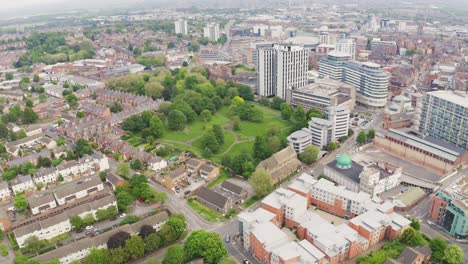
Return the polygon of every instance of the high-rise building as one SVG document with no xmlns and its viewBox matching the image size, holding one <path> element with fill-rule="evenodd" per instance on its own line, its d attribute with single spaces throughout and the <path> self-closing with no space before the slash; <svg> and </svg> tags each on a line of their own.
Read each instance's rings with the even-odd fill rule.
<svg viewBox="0 0 468 264">
<path fill-rule="evenodd" d="M 319 44 L 334 45 L 336 43 L 337 39 L 337 35 L 331 33 L 325 32 L 321 32 L 319 36 Z"/>
<path fill-rule="evenodd" d="M 181 19 L 174 22 L 175 26 L 175 32 L 176 34 L 180 34 L 187 35 L 188 33 L 188 29 L 187 20 L 186 20 Z"/>
<path fill-rule="evenodd" d="M 350 55 L 352 59 L 355 59 L 356 49 L 356 44 L 353 39 L 349 39 L 345 38 L 346 39 L 340 39 L 336 44 L 336 46 L 335 51 L 338 52 L 345 54 Z"/>
<path fill-rule="evenodd" d="M 215 23 L 211 23 L 204 27 L 204 37 L 208 38 L 211 41 L 219 41 L 217 40 L 221 37 L 220 36 L 219 24 Z"/>
<path fill-rule="evenodd" d="M 323 78 L 328 77 L 331 79 L 338 80 L 342 80 L 343 77 L 343 73 L 344 63 L 351 60 L 351 56 L 348 54 L 341 53 L 333 51 L 333 52 L 328 53 L 327 57 L 319 61 L 319 76 Z"/>
<path fill-rule="evenodd" d="M 285 100 L 287 90 L 293 88 L 300 88 L 304 86 L 308 83 L 307 75 L 308 65 L 308 51 L 299 45 L 285 44 L 272 44 L 269 46 L 262 46 L 257 49 L 257 94 L 262 97 L 277 96 Z"/>
<path fill-rule="evenodd" d="M 320 60 L 319 65 L 319 76 L 343 81 L 356 87 L 357 97 L 356 101 L 360 104 L 372 107 L 385 107 L 387 100 L 389 79 L 389 75 L 385 72 L 383 70 L 379 64 L 368 62 L 360 62 L 350 60 L 350 56 L 345 54 L 332 52 L 326 57 Z"/>
<path fill-rule="evenodd" d="M 460 147 L 464 149 L 468 149 L 468 93 L 457 92 L 442 90 L 444 91 L 439 91 L 429 92 L 424 95 L 419 123 L 419 131 L 424 136 L 429 136 L 438 140 L 442 140 L 456 146 Z"/>
<path fill-rule="evenodd" d="M 342 105 L 338 106 L 333 106 L 327 107 L 326 114 L 328 118 L 329 121 L 333 123 L 333 125 L 332 136 L 334 140 L 337 140 L 343 137 L 347 137 L 348 135 L 349 124 L 350 116 L 350 111 L 346 105 Z"/>
<path fill-rule="evenodd" d="M 451 184 L 444 190 L 437 193 L 432 199 L 432 203 L 429 212 L 429 216 L 439 225 L 452 236 L 458 239 L 464 239 L 468 238 L 468 230 L 467 226 L 468 220 L 468 215 L 467 202 L 468 196 L 466 191 L 468 188 L 468 176 L 464 176 L 455 182 Z"/>
</svg>

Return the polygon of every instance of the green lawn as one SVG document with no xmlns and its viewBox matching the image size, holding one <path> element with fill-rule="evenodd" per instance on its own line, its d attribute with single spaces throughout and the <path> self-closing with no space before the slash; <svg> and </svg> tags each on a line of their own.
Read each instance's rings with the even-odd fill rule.
<svg viewBox="0 0 468 264">
<path fill-rule="evenodd" d="M 232 177 L 228 174 L 229 173 L 223 172 L 220 176 L 213 181 L 209 183 L 207 187 L 210 188 L 211 188 L 221 183 L 230 178 Z"/>
<path fill-rule="evenodd" d="M 189 199 L 187 202 L 193 209 L 205 219 L 208 221 L 212 222 L 216 222 L 224 218 L 223 217 L 223 216 L 217 212 L 209 208 L 204 205 L 193 199 Z"/>
<path fill-rule="evenodd" d="M 209 130 L 213 125 L 223 125 L 228 123 L 230 121 L 227 118 L 218 114 L 212 115 L 212 120 L 208 122 L 204 122 L 199 120 L 193 122 L 193 123 L 186 127 L 184 131 L 168 131 L 164 134 L 164 138 L 178 141 L 185 142 L 193 139 L 201 135 L 205 132 Z"/>
<path fill-rule="evenodd" d="M 254 137 L 265 134 L 270 128 L 280 128 L 286 137 L 291 127 L 289 122 L 285 121 L 280 118 L 280 112 L 256 103 L 254 103 L 262 112 L 264 116 L 263 121 L 258 123 L 247 121 L 241 121 L 240 127 L 239 131 L 232 131 L 225 130 L 225 141 L 216 154 L 210 158 L 213 162 L 220 163 L 223 156 L 227 155 L 232 157 L 236 156 L 245 151 L 251 154 L 254 142 Z M 192 152 L 196 155 L 201 156 L 202 149 L 201 146 L 201 136 L 210 129 L 214 124 L 221 125 L 224 129 L 230 122 L 230 117 L 229 107 L 224 107 L 212 116 L 212 121 L 206 122 L 198 120 L 188 125 L 184 131 L 177 132 L 175 131 L 167 131 L 162 138 L 157 140 L 157 142 L 173 146 L 178 149 Z M 139 135 L 134 135 L 127 139 L 132 145 L 141 145 Z M 236 141 L 236 137 L 238 141 L 244 141 L 244 142 L 233 145 Z M 225 153 L 228 149 L 229 151 Z"/>
<path fill-rule="evenodd" d="M 248 208 L 249 207 L 261 199 L 261 197 L 256 196 L 252 196 L 252 197 L 246 200 L 243 204 L 244 208 Z"/>
</svg>

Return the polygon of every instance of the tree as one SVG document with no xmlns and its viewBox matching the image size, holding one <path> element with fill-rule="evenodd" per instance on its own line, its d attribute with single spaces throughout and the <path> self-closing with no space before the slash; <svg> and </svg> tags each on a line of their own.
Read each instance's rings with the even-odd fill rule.
<svg viewBox="0 0 468 264">
<path fill-rule="evenodd" d="M 290 105 L 286 103 L 281 103 L 280 108 L 282 118 L 286 120 L 289 120 L 293 114 L 294 111 Z"/>
<path fill-rule="evenodd" d="M 408 218 L 411 222 L 410 226 L 416 230 L 419 230 L 420 228 L 420 223 L 418 219 L 414 218 Z"/>
<path fill-rule="evenodd" d="M 33 112 L 35 111 L 29 107 L 25 107 L 24 112 L 23 110 L 22 123 L 25 124 L 32 124 L 36 122 L 39 118 L 37 114 L 37 113 Z"/>
<path fill-rule="evenodd" d="M 141 170 L 143 165 L 140 160 L 136 159 L 134 160 L 132 160 L 131 165 L 130 164 L 131 169 L 136 170 Z"/>
<path fill-rule="evenodd" d="M 83 220 L 80 216 L 76 215 L 70 218 L 71 225 L 73 226 L 75 230 L 79 230 L 86 226 Z"/>
<path fill-rule="evenodd" d="M 410 228 L 405 229 L 400 238 L 400 241 L 405 244 L 410 245 L 414 239 L 416 235 L 416 231 L 412 227 L 408 227 Z"/>
<path fill-rule="evenodd" d="M 115 234 L 111 236 L 107 242 L 107 247 L 110 249 L 118 248 L 119 247 L 123 247 L 125 244 L 126 240 L 131 238 L 131 236 L 129 233 L 122 231 L 120 231 Z"/>
<path fill-rule="evenodd" d="M 185 263 L 185 255 L 184 250 L 181 246 L 177 245 L 172 245 L 174 246 L 169 247 L 166 252 L 164 256 L 164 258 L 162 262 L 164 264 L 181 264 Z"/>
<path fill-rule="evenodd" d="M 77 96 L 74 94 L 69 94 L 65 96 L 65 98 L 67 102 L 70 107 L 71 108 L 73 109 L 77 107 L 78 105 L 78 100 L 79 100 Z"/>
<path fill-rule="evenodd" d="M 22 139 L 27 137 L 27 134 L 25 130 L 23 129 L 21 129 L 18 133 L 18 139 Z"/>
<path fill-rule="evenodd" d="M 135 260 L 143 256 L 144 254 L 144 244 L 143 239 L 139 236 L 135 235 L 125 241 L 125 245 L 124 249 L 128 256 L 130 260 Z"/>
<path fill-rule="evenodd" d="M 241 121 L 239 117 L 240 116 L 234 116 L 230 119 L 232 119 L 233 129 L 233 130 L 238 131 L 241 129 Z"/>
<path fill-rule="evenodd" d="M 144 239 L 145 248 L 145 252 L 149 252 L 153 251 L 157 249 L 161 246 L 161 239 L 159 235 L 155 233 L 151 233 L 146 237 Z"/>
<path fill-rule="evenodd" d="M 126 163 L 122 163 L 118 165 L 117 170 L 117 174 L 125 178 L 129 178 L 128 177 L 130 173 L 130 166 Z"/>
<path fill-rule="evenodd" d="M 167 197 L 167 193 L 163 192 L 158 192 L 160 193 L 155 193 L 154 197 L 154 201 L 163 204 L 167 201 L 168 195 Z"/>
<path fill-rule="evenodd" d="M 23 211 L 27 208 L 28 204 L 28 200 L 22 195 L 19 195 L 15 196 L 14 202 L 13 204 L 17 211 Z"/>
<path fill-rule="evenodd" d="M 230 256 L 224 256 L 223 259 L 222 257 L 218 263 L 219 264 L 236 264 L 238 263 L 236 259 L 234 257 Z"/>
<path fill-rule="evenodd" d="M 262 169 L 259 169 L 249 177 L 249 182 L 253 188 L 256 196 L 259 197 L 263 197 L 269 194 L 273 189 L 273 185 L 271 175 L 266 171 Z"/>
<path fill-rule="evenodd" d="M 129 215 L 125 217 L 120 223 L 121 226 L 128 224 L 132 224 L 137 222 L 139 221 L 139 217 L 136 215 Z"/>
<path fill-rule="evenodd" d="M 292 116 L 295 124 L 295 128 L 296 130 L 300 130 L 302 128 L 307 126 L 308 118 L 307 120 L 307 115 L 305 111 L 301 105 L 298 105 L 294 112 Z"/>
<path fill-rule="evenodd" d="M 325 149 L 329 151 L 333 151 L 333 150 L 337 149 L 337 143 L 333 141 L 329 142 L 325 147 Z"/>
<path fill-rule="evenodd" d="M 310 165 L 315 162 L 318 158 L 318 153 L 319 155 L 320 149 L 316 146 L 312 145 L 308 145 L 303 152 L 299 154 L 299 158 L 300 160 L 308 165 Z"/>
<path fill-rule="evenodd" d="M 185 219 L 183 215 L 172 215 L 167 222 L 167 225 L 170 227 L 174 234 L 177 240 L 178 239 L 179 239 L 186 230 L 186 224 Z"/>
<path fill-rule="evenodd" d="M 213 125 L 212 130 L 215 136 L 217 141 L 220 145 L 224 143 L 224 132 L 221 126 L 216 124 L 217 125 Z"/>
<path fill-rule="evenodd" d="M 432 238 L 429 244 L 432 251 L 432 259 L 433 261 L 442 262 L 444 259 L 445 249 L 447 248 L 447 244 L 446 240 L 440 237 L 435 237 L 433 238 Z"/>
<path fill-rule="evenodd" d="M 375 131 L 374 129 L 370 129 L 367 133 L 366 138 L 367 136 L 367 140 L 370 140 L 374 138 L 375 136 Z"/>
<path fill-rule="evenodd" d="M 196 230 L 188 237 L 185 243 L 184 247 L 185 255 L 187 260 L 191 260 L 200 257 L 204 259 L 205 263 L 212 264 L 218 263 L 223 257 L 227 255 L 227 251 L 223 241 L 218 233 L 205 231 L 206 230 Z"/>
<path fill-rule="evenodd" d="M 107 253 L 108 253 L 106 249 L 100 249 L 92 248 L 89 254 L 83 259 L 82 263 L 85 264 L 106 264 L 107 258 Z"/>
<path fill-rule="evenodd" d="M 44 242 L 40 240 L 37 236 L 30 236 L 25 242 L 25 247 L 29 249 L 31 251 L 36 252 L 40 249 L 41 249 L 44 244 Z"/>
<path fill-rule="evenodd" d="M 170 129 L 175 131 L 182 130 L 187 122 L 187 118 L 186 117 L 181 111 L 177 110 L 173 110 L 169 113 L 168 118 L 168 125 Z"/>
<path fill-rule="evenodd" d="M 162 136 L 164 133 L 164 125 L 162 121 L 155 115 L 151 117 L 149 127 L 151 130 L 153 137 L 158 138 L 162 137 Z"/>
<path fill-rule="evenodd" d="M 154 228 L 150 225 L 143 225 L 140 230 L 138 234 L 140 236 L 143 238 L 145 238 L 151 234 L 156 232 Z"/>
<path fill-rule="evenodd" d="M 39 99 L 40 103 L 45 103 L 47 100 L 47 95 L 44 93 L 40 93 L 39 95 Z"/>
<path fill-rule="evenodd" d="M 7 72 L 5 76 L 6 80 L 12 80 L 14 77 L 13 73 L 9 72 L 8 74 Z"/>
<path fill-rule="evenodd" d="M 113 113 L 117 113 L 122 111 L 123 109 L 122 105 L 121 105 L 117 103 L 113 103 L 113 104 L 109 106 L 111 107 L 109 107 L 111 112 Z"/>
<path fill-rule="evenodd" d="M 357 142 L 361 145 L 365 144 L 367 140 L 367 136 L 365 132 L 364 131 L 360 131 L 358 135 L 356 141 L 357 139 Z"/>
<path fill-rule="evenodd" d="M 111 206 L 105 209 L 98 209 L 96 212 L 96 216 L 99 221 L 101 221 L 109 219 L 116 215 L 117 215 L 118 211 L 116 207 L 115 206 Z"/>
<path fill-rule="evenodd" d="M 210 111 L 206 109 L 204 109 L 200 114 L 200 119 L 205 122 L 207 122 L 211 121 L 212 117 L 211 111 Z"/>
<path fill-rule="evenodd" d="M 93 149 L 89 142 L 85 139 L 81 138 L 77 140 L 76 145 L 75 152 L 78 157 L 83 157 L 84 155 L 91 154 L 93 151 Z"/>
<path fill-rule="evenodd" d="M 35 82 L 39 82 L 40 80 L 39 74 L 38 76 L 36 73 L 33 77 L 33 81 Z"/>
<path fill-rule="evenodd" d="M 273 98 L 271 102 L 270 107 L 276 110 L 280 110 L 281 106 L 284 102 L 282 99 L 276 96 L 274 97 Z"/>
<path fill-rule="evenodd" d="M 204 151 L 204 155 L 205 157 L 209 157 L 214 153 L 216 153 L 219 149 L 220 145 L 213 131 L 208 131 L 210 132 L 205 133 L 200 140 L 202 149 L 207 151 Z"/>
<path fill-rule="evenodd" d="M 81 111 L 78 111 L 76 115 L 78 118 L 84 118 L 86 116 L 85 112 Z"/>
<path fill-rule="evenodd" d="M 272 153 L 270 151 L 268 145 L 269 143 L 266 136 L 257 136 L 255 139 L 254 145 L 253 148 L 253 157 L 258 160 L 263 160 L 271 156 Z"/>
<path fill-rule="evenodd" d="M 26 99 L 25 104 L 26 106 L 32 108 L 34 105 L 34 103 L 32 99 L 31 98 L 27 98 L 29 99 Z"/>
<path fill-rule="evenodd" d="M 117 247 L 119 248 L 109 249 L 108 250 L 109 254 L 108 258 L 109 257 L 108 263 L 115 264 L 123 264 L 127 261 L 128 257 L 126 251 L 121 247 Z"/>
<path fill-rule="evenodd" d="M 445 263 L 450 264 L 460 264 L 462 263 L 464 258 L 464 254 L 462 250 L 458 245 L 454 244 L 452 244 L 445 249 L 444 254 L 444 259 Z"/>
<path fill-rule="evenodd" d="M 119 186 L 116 190 L 116 198 L 119 211 L 124 212 L 126 211 L 128 206 L 133 203 L 134 199 L 133 198 L 123 187 Z"/>
</svg>

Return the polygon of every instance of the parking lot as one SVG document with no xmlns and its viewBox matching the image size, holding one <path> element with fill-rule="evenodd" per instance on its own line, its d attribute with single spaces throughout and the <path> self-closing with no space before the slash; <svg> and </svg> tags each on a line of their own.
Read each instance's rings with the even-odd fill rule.
<svg viewBox="0 0 468 264">
<path fill-rule="evenodd" d="M 373 117 L 373 115 L 369 113 L 365 113 L 359 112 L 358 113 L 352 114 L 350 118 L 350 126 L 352 129 L 359 128 L 366 128 L 368 124 L 369 124 Z"/>
<path fill-rule="evenodd" d="M 196 173 L 192 173 L 187 177 L 187 181 L 182 184 L 177 185 L 174 189 L 176 196 L 180 198 L 184 198 L 188 195 L 193 191 L 199 188 L 205 184 L 206 183 L 204 179 Z"/>
</svg>

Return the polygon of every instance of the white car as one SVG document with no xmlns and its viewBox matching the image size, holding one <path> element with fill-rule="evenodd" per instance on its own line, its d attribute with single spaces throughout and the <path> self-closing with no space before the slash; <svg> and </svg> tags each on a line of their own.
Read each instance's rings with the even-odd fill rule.
<svg viewBox="0 0 468 264">
<path fill-rule="evenodd" d="M 119 216 L 122 218 L 126 217 L 127 216 L 126 213 L 123 213 Z"/>
<path fill-rule="evenodd" d="M 90 230 L 94 227 L 92 226 L 86 226 L 85 230 L 86 228 L 86 230 Z"/>
</svg>

